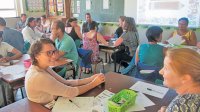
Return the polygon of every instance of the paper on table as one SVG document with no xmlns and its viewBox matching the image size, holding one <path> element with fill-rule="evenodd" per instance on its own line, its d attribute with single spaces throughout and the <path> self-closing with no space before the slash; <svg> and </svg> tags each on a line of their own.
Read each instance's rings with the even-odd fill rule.
<svg viewBox="0 0 200 112">
<path fill-rule="evenodd" d="M 73 99 L 71 100 L 74 102 L 70 102 L 69 99 L 63 97 L 59 97 L 54 106 L 52 110 L 52 112 L 89 112 L 87 111 L 91 112 L 91 110 L 92 112 L 91 107 L 93 107 L 93 105 L 94 97 L 76 97 Z M 78 106 L 78 107 L 76 106 L 77 104 Z"/>
<path fill-rule="evenodd" d="M 9 66 L 1 68 L 0 71 L 1 72 L 4 74 L 9 74 L 16 75 L 21 73 L 25 71 L 25 67 L 22 65 L 11 65 L 13 66 Z"/>
<path fill-rule="evenodd" d="M 175 36 L 170 38 L 170 39 L 167 40 L 167 42 L 171 44 L 180 45 L 186 41 L 183 39 L 182 38 L 180 35 L 175 35 Z"/>
<path fill-rule="evenodd" d="M 137 82 L 131 87 L 130 88 L 130 89 L 144 93 L 150 95 L 155 96 L 153 97 L 163 98 L 169 89 L 164 87 L 159 86 L 148 83 L 143 82 L 139 81 Z"/>
<path fill-rule="evenodd" d="M 93 111 L 96 110 L 94 111 L 103 112 L 108 112 L 108 108 L 107 103 L 108 99 L 112 97 L 112 96 L 115 94 L 107 90 L 104 90 L 104 91 L 99 94 L 99 95 L 95 97 Z"/>
</svg>

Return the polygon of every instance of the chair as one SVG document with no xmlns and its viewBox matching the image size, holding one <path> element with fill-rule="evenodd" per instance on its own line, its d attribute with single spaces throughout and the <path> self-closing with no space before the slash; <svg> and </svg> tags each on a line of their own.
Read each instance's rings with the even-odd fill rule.
<svg viewBox="0 0 200 112">
<path fill-rule="evenodd" d="M 163 78 L 159 73 L 159 72 L 161 68 L 157 66 L 151 66 L 138 62 L 136 68 L 137 68 L 135 77 L 138 78 L 145 80 L 147 80 L 155 83 L 156 81 L 156 80 L 160 79 L 158 80 L 163 80 Z"/>
<path fill-rule="evenodd" d="M 104 72 L 104 68 L 103 59 L 99 57 L 98 56 L 98 60 L 95 62 L 91 62 L 91 56 L 93 52 L 91 51 L 93 50 L 88 50 L 81 48 L 79 48 L 78 51 L 79 57 L 82 59 L 80 63 L 80 73 L 79 78 L 81 78 L 83 70 L 82 67 L 89 68 L 91 68 L 91 72 L 92 70 L 93 72 L 91 64 L 94 64 L 94 72 L 92 73 L 96 73 L 97 64 L 100 63 L 102 63 L 103 68 L 103 72 Z"/>
</svg>

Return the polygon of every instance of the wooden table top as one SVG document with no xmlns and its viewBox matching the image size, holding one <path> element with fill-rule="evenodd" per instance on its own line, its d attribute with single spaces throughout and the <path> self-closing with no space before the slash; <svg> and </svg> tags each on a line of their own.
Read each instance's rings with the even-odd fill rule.
<svg viewBox="0 0 200 112">
<path fill-rule="evenodd" d="M 80 96 L 96 96 L 104 90 L 106 89 L 112 92 L 116 93 L 123 89 L 127 89 L 131 87 L 133 84 L 139 80 L 129 76 L 127 76 L 112 72 L 108 72 L 110 73 L 105 74 L 106 79 L 105 86 L 100 86 L 93 89 L 89 91 L 82 95 Z M 51 111 L 41 105 L 30 101 L 26 98 L 19 101 L 2 108 L 1 110 L 0 108 L 0 112 L 49 112 Z M 146 110 L 142 112 L 157 112 L 160 108 L 162 106 L 167 106 L 177 94 L 173 90 L 169 90 L 163 99 L 160 99 L 152 96 L 146 95 L 149 99 L 153 101 L 156 105 L 148 107 L 147 106 Z"/>
</svg>

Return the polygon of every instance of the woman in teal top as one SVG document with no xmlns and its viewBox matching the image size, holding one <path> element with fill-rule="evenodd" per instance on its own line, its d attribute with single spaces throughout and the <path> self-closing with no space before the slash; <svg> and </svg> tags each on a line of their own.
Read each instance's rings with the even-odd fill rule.
<svg viewBox="0 0 200 112">
<path fill-rule="evenodd" d="M 151 68 L 149 69 L 154 69 L 161 68 L 163 66 L 164 54 L 166 50 L 163 46 L 158 45 L 157 42 L 160 42 L 162 39 L 162 34 L 163 30 L 159 27 L 157 26 L 153 26 L 149 28 L 146 33 L 146 36 L 148 40 L 148 44 L 141 44 L 137 49 L 135 55 L 131 61 L 131 62 L 128 67 L 122 70 L 121 72 L 122 74 L 126 74 L 130 72 L 131 70 L 135 68 L 136 65 L 140 67 L 140 69 L 144 68 L 146 69 Z M 144 78 L 136 75 L 136 77 L 141 78 L 147 80 Z M 156 78 L 158 77 L 154 77 L 152 78 Z"/>
<path fill-rule="evenodd" d="M 136 51 L 135 62 L 136 67 L 137 65 L 137 70 L 136 75 L 135 77 L 146 80 L 150 81 L 155 82 L 156 79 L 161 79 L 162 81 L 162 77 L 159 75 L 159 71 L 163 66 L 164 54 L 166 49 L 162 46 L 158 45 L 157 42 L 160 42 L 162 39 L 162 34 L 163 30 L 160 27 L 156 26 L 151 26 L 146 32 L 146 36 L 148 40 L 148 44 L 143 44 L 139 46 L 138 47 Z M 142 74 L 141 75 L 140 70 L 153 70 L 155 71 L 149 74 Z"/>
</svg>

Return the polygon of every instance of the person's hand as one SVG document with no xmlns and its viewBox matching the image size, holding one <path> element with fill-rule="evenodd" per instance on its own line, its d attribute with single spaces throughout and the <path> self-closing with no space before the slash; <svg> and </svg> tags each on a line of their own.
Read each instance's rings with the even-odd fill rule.
<svg viewBox="0 0 200 112">
<path fill-rule="evenodd" d="M 161 42 L 164 44 L 170 44 L 166 41 Z"/>
<path fill-rule="evenodd" d="M 0 62 L 5 63 L 10 61 L 9 58 L 5 57 L 1 58 L 0 57 Z"/>
<path fill-rule="evenodd" d="M 166 110 L 166 106 L 162 106 L 160 110 L 157 111 L 159 112 L 165 112 Z"/>
<path fill-rule="evenodd" d="M 200 42 L 198 42 L 197 45 L 198 48 L 200 48 Z"/>
<path fill-rule="evenodd" d="M 103 74 L 99 74 L 99 76 L 96 76 L 94 80 L 92 81 L 96 84 L 94 85 L 98 85 L 104 82 L 105 82 L 105 76 Z"/>
<path fill-rule="evenodd" d="M 183 38 L 187 43 L 188 40 L 186 36 L 182 36 L 182 40 Z"/>
<path fill-rule="evenodd" d="M 91 80 L 93 80 L 97 77 L 101 75 L 102 73 L 98 73 L 100 74 L 95 74 L 90 77 Z M 104 75 L 105 74 L 103 74 L 103 75 Z"/>
</svg>

